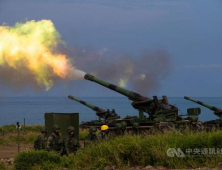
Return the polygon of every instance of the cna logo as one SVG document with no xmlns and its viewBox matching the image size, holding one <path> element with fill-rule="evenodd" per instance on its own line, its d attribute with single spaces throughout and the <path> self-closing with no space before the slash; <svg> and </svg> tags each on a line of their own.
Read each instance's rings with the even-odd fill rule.
<svg viewBox="0 0 222 170">
<path fill-rule="evenodd" d="M 170 157 L 176 157 L 174 156 L 178 157 L 182 157 L 181 158 L 185 157 L 185 155 L 183 151 L 179 148 L 177 148 L 177 150 L 174 148 L 169 148 L 166 153 L 167 153 L 167 156 Z"/>
</svg>

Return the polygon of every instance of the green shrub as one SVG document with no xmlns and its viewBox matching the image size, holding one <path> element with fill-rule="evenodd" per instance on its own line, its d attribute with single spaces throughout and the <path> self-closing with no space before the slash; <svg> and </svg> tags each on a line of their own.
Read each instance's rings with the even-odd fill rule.
<svg viewBox="0 0 222 170">
<path fill-rule="evenodd" d="M 79 133 L 79 140 L 83 140 L 87 137 L 89 133 L 88 130 L 84 129 L 82 130 L 80 130 Z"/>
<path fill-rule="evenodd" d="M 23 152 L 18 155 L 15 159 L 14 164 L 14 168 L 17 170 L 28 170 L 35 167 L 39 165 L 42 166 L 42 169 L 53 169 L 58 166 L 61 161 L 61 157 L 58 154 L 50 152 L 44 151 L 29 151 L 27 152 Z"/>
<path fill-rule="evenodd" d="M 6 170 L 6 167 L 4 163 L 0 163 L 0 170 Z"/>
<path fill-rule="evenodd" d="M 181 148 L 186 155 L 186 149 L 217 148 L 221 146 L 220 140 L 219 140 L 222 136 L 220 133 L 210 134 L 206 133 L 196 134 L 189 133 L 191 134 L 182 135 L 178 133 L 174 133 L 172 134 L 166 134 L 162 135 L 160 134 L 149 136 L 141 137 L 143 136 L 130 136 L 120 137 L 115 139 L 111 141 L 103 142 L 95 146 L 90 146 L 80 151 L 78 151 L 75 157 L 74 167 L 86 169 L 90 167 L 103 169 L 106 165 L 116 165 L 119 167 L 139 165 L 144 166 L 148 165 L 159 166 L 159 165 L 164 166 L 171 168 L 184 168 L 206 166 L 215 166 L 222 161 L 222 157 L 200 157 L 200 158 L 187 155 L 185 158 L 175 157 L 168 157 L 166 153 L 169 148 Z M 83 163 L 87 161 L 87 164 Z"/>
<path fill-rule="evenodd" d="M 42 151 L 38 152 L 33 151 L 31 152 L 25 152 L 18 155 L 15 160 L 15 169 L 18 169 L 22 167 L 28 167 L 27 169 L 35 168 L 40 169 L 55 169 L 59 167 L 73 169 L 104 169 L 105 166 L 111 166 L 116 165 L 117 167 L 136 166 L 145 166 L 149 165 L 158 166 L 164 166 L 168 168 L 184 168 L 211 167 L 215 167 L 220 162 L 222 162 L 222 157 L 206 157 L 208 156 L 196 157 L 185 152 L 187 149 L 216 148 L 221 148 L 222 133 L 218 132 L 210 133 L 196 133 L 196 134 L 187 132 L 183 134 L 176 132 L 171 133 L 150 135 L 130 135 L 122 137 L 116 137 L 115 139 L 95 144 L 91 144 L 84 148 L 77 151 L 76 155 L 65 156 L 61 157 L 55 154 Z M 181 149 L 185 153 L 186 157 L 171 157 L 167 156 L 167 150 L 170 148 Z"/>
</svg>

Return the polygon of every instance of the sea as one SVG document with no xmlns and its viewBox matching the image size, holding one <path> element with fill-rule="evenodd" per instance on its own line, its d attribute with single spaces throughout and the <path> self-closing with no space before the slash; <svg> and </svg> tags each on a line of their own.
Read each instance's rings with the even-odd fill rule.
<svg viewBox="0 0 222 170">
<path fill-rule="evenodd" d="M 44 125 L 44 114 L 49 112 L 62 113 L 79 113 L 80 122 L 98 119 L 98 118 L 93 110 L 75 101 L 71 100 L 66 97 L 0 97 L 0 126 L 8 125 L 12 124 L 16 124 L 16 122 L 20 122 L 21 125 L 25 122 L 26 125 Z M 138 111 L 134 109 L 131 105 L 131 101 L 124 97 L 85 97 L 80 99 L 99 107 L 105 110 L 110 108 L 110 110 L 115 109 L 116 113 L 122 117 L 128 116 L 138 115 Z M 187 115 L 187 109 L 192 108 L 201 107 L 201 114 L 198 118 L 202 121 L 212 120 L 217 118 L 210 109 L 204 107 L 187 100 L 182 97 L 168 97 L 169 103 L 179 108 L 179 114 Z M 222 97 L 196 97 L 192 99 L 201 101 L 209 105 L 214 106 L 218 108 L 222 108 Z"/>
</svg>

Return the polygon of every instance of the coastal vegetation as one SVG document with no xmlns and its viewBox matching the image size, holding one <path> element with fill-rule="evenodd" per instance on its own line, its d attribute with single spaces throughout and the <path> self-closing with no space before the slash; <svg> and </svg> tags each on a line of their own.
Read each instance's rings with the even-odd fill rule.
<svg viewBox="0 0 222 170">
<path fill-rule="evenodd" d="M 17 142 L 18 136 L 17 132 L 16 127 L 15 125 L 5 125 L 0 127 L 0 145 L 6 145 L 10 143 L 14 143 Z M 40 133 L 40 129 L 44 127 L 41 125 L 34 125 L 30 126 L 30 125 L 23 128 L 22 126 L 22 129 L 20 131 L 20 142 L 26 144 L 30 144 L 34 142 L 34 141 Z"/>
<path fill-rule="evenodd" d="M 24 151 L 17 155 L 14 161 L 14 169 L 58 169 L 63 168 L 74 169 L 103 169 L 107 166 L 115 166 L 120 168 L 138 166 L 145 166 L 149 165 L 154 166 L 163 166 L 169 168 L 187 168 L 210 167 L 216 167 L 222 160 L 222 135 L 221 131 L 211 132 L 199 132 L 195 133 L 189 131 L 181 133 L 176 131 L 169 132 L 150 134 L 145 133 L 138 135 L 129 134 L 124 136 L 119 136 L 111 140 L 100 142 L 102 143 L 91 144 L 84 148 L 83 147 L 74 155 L 64 156 L 62 157 L 57 154 L 45 151 L 34 151 L 33 149 L 26 151 Z M 40 133 L 40 129 L 44 127 L 40 125 L 36 125 L 32 126 L 26 126 L 26 129 L 22 128 L 20 132 L 20 140 L 23 145 L 30 144 L 32 145 L 34 141 Z M 17 139 L 17 132 L 14 125 L 1 126 L 0 129 L 4 129 L 0 137 L 0 146 L 16 143 Z M 80 142 L 82 142 L 88 134 L 88 130 L 80 130 Z M 0 169 L 8 169 L 2 162 L 0 165 Z M 181 155 L 182 152 L 185 156 Z"/>
<path fill-rule="evenodd" d="M 6 170 L 6 167 L 4 163 L 0 163 L 0 170 Z"/>
<path fill-rule="evenodd" d="M 44 127 L 41 125 L 29 125 L 23 126 L 22 124 L 21 132 L 32 131 L 40 131 L 41 127 L 42 128 Z M 6 132 L 4 133 L 11 132 L 15 132 L 16 130 L 16 125 L 12 124 L 10 125 L 8 125 L 0 126 L 0 131 L 1 133 Z"/>
<path fill-rule="evenodd" d="M 15 159 L 14 168 L 17 169 L 24 169 L 24 167 L 28 169 L 57 169 L 61 168 L 76 169 L 103 169 L 107 166 L 114 166 L 122 168 L 124 167 L 141 166 L 145 166 L 149 165 L 156 166 L 163 166 L 169 168 L 182 168 L 215 167 L 222 161 L 222 133 L 219 131 L 210 133 L 204 132 L 197 133 L 187 132 L 182 134 L 178 132 L 173 132 L 159 133 L 151 135 L 146 134 L 136 135 L 128 135 L 116 137 L 115 139 L 95 144 L 88 145 L 88 146 L 77 151 L 76 155 L 65 156 L 61 157 L 57 154 L 44 151 L 28 151 L 20 153 Z"/>
<path fill-rule="evenodd" d="M 20 131 L 20 142 L 26 144 L 33 144 L 34 142 L 34 140 L 36 140 L 38 135 L 40 135 L 40 130 L 45 126 L 39 125 L 29 125 L 24 128 L 23 126 L 22 129 Z M 6 125 L 0 127 L 0 145 L 6 145 L 10 143 L 14 143 L 17 142 L 18 136 L 17 131 L 15 125 Z M 79 131 L 79 138 L 80 140 L 84 140 L 88 134 L 88 130 L 84 129 Z"/>
</svg>

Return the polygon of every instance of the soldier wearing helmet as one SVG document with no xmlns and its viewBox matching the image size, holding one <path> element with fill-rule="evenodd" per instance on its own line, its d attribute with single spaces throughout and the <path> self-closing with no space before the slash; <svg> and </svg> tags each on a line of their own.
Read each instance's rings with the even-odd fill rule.
<svg viewBox="0 0 222 170">
<path fill-rule="evenodd" d="M 105 140 L 109 140 L 110 138 L 109 128 L 108 125 L 102 125 L 101 128 L 101 130 L 99 134 L 98 135 L 98 140 L 100 141 Z"/>
<path fill-rule="evenodd" d="M 46 149 L 47 139 L 47 130 L 44 128 L 40 130 L 41 134 L 42 135 L 37 136 L 39 137 L 34 141 L 34 149 L 37 150 L 42 150 Z"/>
<path fill-rule="evenodd" d="M 75 153 L 80 147 L 79 141 L 76 139 L 75 134 L 75 128 L 73 126 L 69 126 L 68 129 L 68 135 L 64 140 L 64 151 L 66 155 L 70 155 L 68 154 L 73 153 L 75 154 Z"/>
<path fill-rule="evenodd" d="M 53 131 L 51 135 L 49 137 L 47 141 L 46 149 L 49 151 L 53 151 L 58 153 L 61 154 L 62 154 L 63 150 L 63 143 L 62 139 L 60 135 L 60 127 L 58 125 L 54 125 L 52 129 Z"/>
<path fill-rule="evenodd" d="M 96 134 L 97 130 L 95 127 L 91 127 L 89 130 L 89 134 L 86 138 L 84 142 L 84 146 L 85 146 L 92 142 L 97 142 L 98 141 L 97 136 Z"/>
</svg>

